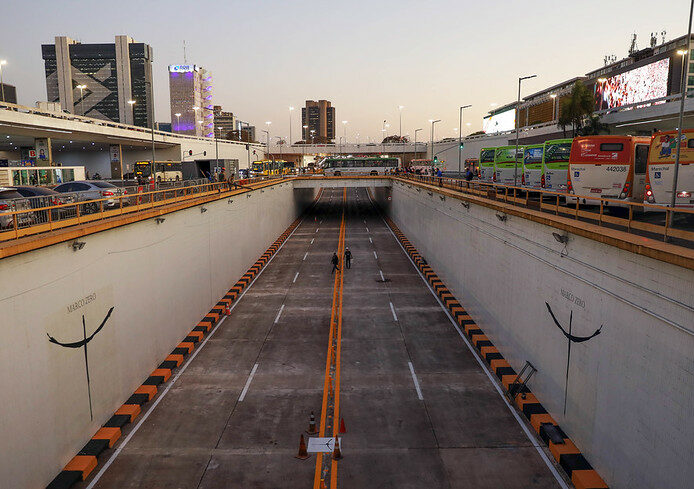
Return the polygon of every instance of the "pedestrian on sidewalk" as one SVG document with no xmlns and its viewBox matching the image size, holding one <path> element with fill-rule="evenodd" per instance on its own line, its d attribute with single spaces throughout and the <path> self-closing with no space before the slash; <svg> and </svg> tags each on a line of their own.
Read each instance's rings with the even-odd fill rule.
<svg viewBox="0 0 694 489">
<path fill-rule="evenodd" d="M 335 252 L 332 257 L 331 262 L 333 266 L 331 272 L 331 276 L 335 271 L 336 270 L 340 270 L 338 266 L 339 262 L 338 256 Z"/>
<path fill-rule="evenodd" d="M 347 269 L 351 269 L 351 262 L 352 256 L 351 252 L 348 247 L 346 247 L 345 252 L 345 264 Z"/>
</svg>

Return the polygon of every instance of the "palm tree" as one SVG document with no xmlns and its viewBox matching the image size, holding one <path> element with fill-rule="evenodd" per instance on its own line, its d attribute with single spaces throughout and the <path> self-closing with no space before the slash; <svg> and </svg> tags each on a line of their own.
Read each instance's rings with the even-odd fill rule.
<svg viewBox="0 0 694 489">
<path fill-rule="evenodd" d="M 586 118 L 584 123 L 582 127 L 578 131 L 581 136 L 594 135 L 598 135 L 602 133 L 610 134 L 609 126 L 606 124 L 601 122 L 600 117 L 596 115 L 591 115 Z"/>
<path fill-rule="evenodd" d="M 559 125 L 565 134 L 566 126 L 571 125 L 572 127 L 573 136 L 576 137 L 583 124 L 585 118 L 593 113 L 594 109 L 594 101 L 593 96 L 584 84 L 580 80 L 575 82 L 570 95 L 561 102 L 560 113 L 558 120 Z"/>
</svg>

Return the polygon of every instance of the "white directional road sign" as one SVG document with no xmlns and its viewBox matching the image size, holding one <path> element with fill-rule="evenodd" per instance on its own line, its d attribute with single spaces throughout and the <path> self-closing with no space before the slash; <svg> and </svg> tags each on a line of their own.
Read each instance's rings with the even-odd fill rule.
<svg viewBox="0 0 694 489">
<path fill-rule="evenodd" d="M 308 438 L 308 444 L 307 451 L 310 453 L 328 453 L 333 451 L 334 447 L 335 438 L 319 437 L 314 438 Z M 339 437 L 340 448 L 342 449 L 342 439 L 343 438 Z"/>
</svg>

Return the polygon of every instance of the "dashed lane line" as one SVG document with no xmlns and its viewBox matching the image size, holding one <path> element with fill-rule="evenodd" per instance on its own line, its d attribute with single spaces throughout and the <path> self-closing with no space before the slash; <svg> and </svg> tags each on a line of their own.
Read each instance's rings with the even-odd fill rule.
<svg viewBox="0 0 694 489">
<path fill-rule="evenodd" d="M 419 400 L 423 400 L 423 397 L 418 379 L 414 370 L 412 362 L 408 362 L 409 369 L 414 383 L 417 394 Z M 391 306 L 392 308 L 392 303 Z"/>
<path fill-rule="evenodd" d="M 297 272 L 292 282 L 293 283 L 295 283 L 299 275 L 299 272 Z"/>
<path fill-rule="evenodd" d="M 398 318 L 397 316 L 392 302 L 389 302 L 391 311 L 394 319 L 397 323 L 398 320 Z"/>
<path fill-rule="evenodd" d="M 254 366 L 251 371 L 244 387 L 238 400 L 238 402 L 243 402 L 251 383 L 254 376 L 258 367 L 258 363 L 255 363 Z"/>
<path fill-rule="evenodd" d="M 286 305 L 282 304 L 281 307 L 278 312 L 276 317 L 274 321 L 275 324 L 278 323 L 279 320 L 285 306 Z M 298 276 L 298 273 L 297 274 Z"/>
</svg>

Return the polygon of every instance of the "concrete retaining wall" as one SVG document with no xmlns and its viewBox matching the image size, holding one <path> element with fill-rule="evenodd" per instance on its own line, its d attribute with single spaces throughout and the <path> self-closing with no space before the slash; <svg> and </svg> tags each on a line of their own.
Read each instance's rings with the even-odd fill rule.
<svg viewBox="0 0 694 489">
<path fill-rule="evenodd" d="M 468 210 L 459 201 L 395 182 L 392 189 L 375 189 L 376 198 L 517 371 L 529 360 L 538 370 L 529 386 L 606 481 L 613 488 L 664 488 L 687 487 L 694 478 L 694 424 L 692 417 L 694 397 L 694 272 L 580 237 L 570 236 L 566 248 L 551 235 L 558 230 L 511 215 L 501 221 L 492 209 L 472 204 Z M 562 326 L 568 330 L 569 318 L 573 314 L 572 335 L 589 336 L 603 324 L 600 334 L 586 342 L 572 343 L 565 414 L 564 395 L 566 385 L 568 340 L 550 318 L 545 302 L 549 303 Z"/>
<path fill-rule="evenodd" d="M 316 189 L 293 189 L 291 182 L 233 197 L 233 202 L 224 199 L 199 206 L 165 215 L 165 222 L 158 224 L 152 219 L 84 237 L 84 248 L 75 252 L 67 242 L 0 260 L 0 296 L 2 341 L 0 345 L 0 455 L 0 486 L 20 488 L 44 488 L 62 468 L 188 332 L 313 199 Z M 48 335 L 62 343 L 77 342 L 93 334 L 112 306 L 112 316 L 88 344 L 89 389 L 86 377 L 85 347 L 69 348 L 50 342 Z"/>
</svg>

